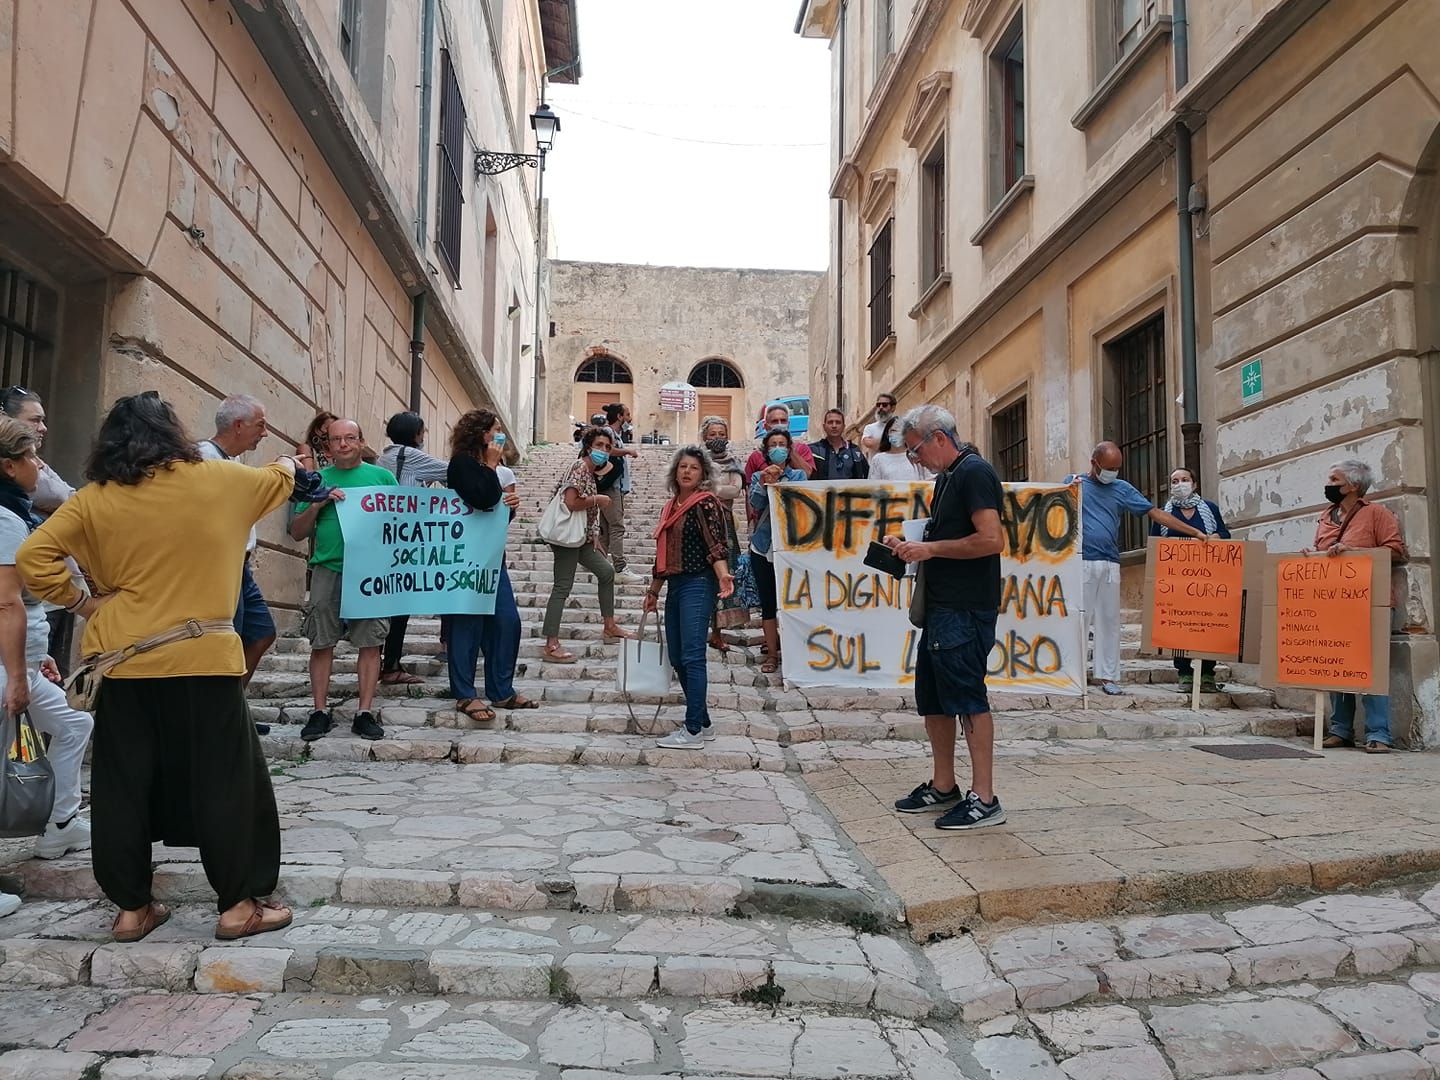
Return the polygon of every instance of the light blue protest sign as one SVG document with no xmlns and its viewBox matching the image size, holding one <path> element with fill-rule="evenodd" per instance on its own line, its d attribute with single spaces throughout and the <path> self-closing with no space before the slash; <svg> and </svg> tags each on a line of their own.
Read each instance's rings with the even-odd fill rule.
<svg viewBox="0 0 1440 1080">
<path fill-rule="evenodd" d="M 341 618 L 353 619 L 426 614 L 493 614 L 510 513 L 501 503 L 492 511 L 475 511 L 452 489 L 377 486 L 345 489 L 346 498 L 335 505 L 345 542 Z"/>
</svg>

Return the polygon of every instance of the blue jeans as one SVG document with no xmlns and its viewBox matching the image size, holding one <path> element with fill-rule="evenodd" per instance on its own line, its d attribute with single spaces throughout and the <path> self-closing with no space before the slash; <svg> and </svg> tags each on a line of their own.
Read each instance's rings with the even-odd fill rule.
<svg viewBox="0 0 1440 1080">
<path fill-rule="evenodd" d="M 698 734 L 711 723 L 708 711 L 708 677 L 706 652 L 710 621 L 716 605 L 718 586 L 713 570 L 700 573 L 668 576 L 665 602 L 666 644 L 671 664 L 677 675 L 686 703 L 686 728 L 692 734 Z"/>
<path fill-rule="evenodd" d="M 1356 701 L 1358 696 L 1364 708 L 1365 722 L 1365 742 L 1378 742 L 1388 746 L 1393 745 L 1390 730 L 1390 707 L 1388 695 L 1345 694 L 1331 693 L 1330 697 L 1331 705 L 1330 735 L 1353 741 Z"/>
<path fill-rule="evenodd" d="M 521 622 L 507 568 L 502 563 L 494 615 L 455 615 L 450 617 L 447 638 L 447 656 L 451 692 L 458 701 L 477 698 L 475 683 L 478 656 L 483 652 L 485 696 L 491 703 L 505 701 L 515 696 L 513 681 L 521 638 Z"/>
</svg>

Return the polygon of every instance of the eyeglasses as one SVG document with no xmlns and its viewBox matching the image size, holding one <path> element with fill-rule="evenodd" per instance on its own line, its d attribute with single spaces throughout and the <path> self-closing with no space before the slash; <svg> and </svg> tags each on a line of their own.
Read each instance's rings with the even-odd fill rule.
<svg viewBox="0 0 1440 1080">
<path fill-rule="evenodd" d="M 330 443 L 341 443 L 362 442 L 361 437 L 357 435 L 344 434 L 342 435 L 328 435 L 327 438 Z"/>
<path fill-rule="evenodd" d="M 907 459 L 913 463 L 918 463 L 920 459 L 920 452 L 929 436 L 923 436 L 919 444 L 912 448 L 907 448 L 906 453 Z"/>
</svg>

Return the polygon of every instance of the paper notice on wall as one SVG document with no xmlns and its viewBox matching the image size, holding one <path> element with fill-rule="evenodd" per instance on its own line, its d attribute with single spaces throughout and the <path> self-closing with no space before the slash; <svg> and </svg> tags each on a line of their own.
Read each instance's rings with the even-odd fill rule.
<svg viewBox="0 0 1440 1080">
<path fill-rule="evenodd" d="M 889 535 L 913 540 L 916 524 L 929 516 L 930 482 L 830 481 L 772 485 L 770 497 L 784 677 L 795 685 L 854 686 L 901 688 L 912 686 L 920 634 L 907 620 L 914 577 L 898 579 L 863 564 L 869 541 Z M 996 691 L 1079 696 L 1084 680 L 1083 568 L 1080 555 L 1079 485 L 1006 484 L 1001 517 L 1007 546 L 1002 554 L 1002 594 L 996 645 L 990 656 L 988 686 Z"/>
</svg>

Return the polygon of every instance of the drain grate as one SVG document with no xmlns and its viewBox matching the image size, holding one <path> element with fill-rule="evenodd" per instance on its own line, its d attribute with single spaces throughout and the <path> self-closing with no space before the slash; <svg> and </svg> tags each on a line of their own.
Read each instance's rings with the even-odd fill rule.
<svg viewBox="0 0 1440 1080">
<path fill-rule="evenodd" d="M 1256 744 L 1223 744 L 1193 745 L 1195 749 L 1230 759 L 1239 760 L 1293 759 L 1319 758 L 1323 755 L 1293 747 L 1276 744 L 1258 743 Z"/>
</svg>

